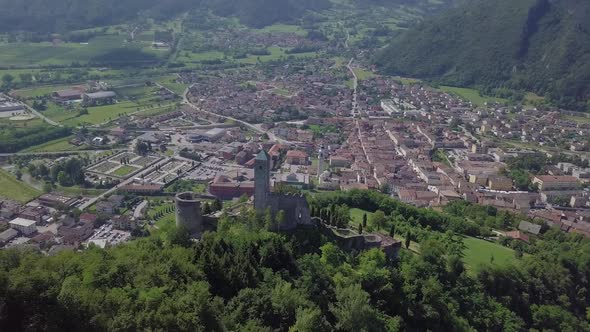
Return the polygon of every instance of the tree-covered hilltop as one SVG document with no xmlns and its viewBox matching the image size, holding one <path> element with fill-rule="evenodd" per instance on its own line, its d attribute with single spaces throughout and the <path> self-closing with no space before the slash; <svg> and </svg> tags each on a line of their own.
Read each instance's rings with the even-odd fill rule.
<svg viewBox="0 0 590 332">
<path fill-rule="evenodd" d="M 590 2 L 583 0 L 563 0 L 559 1 L 541 0 L 499 0 L 495 1 L 473 0 L 397 35 L 391 41 L 390 45 L 379 53 L 375 61 L 386 72 L 435 80 L 453 85 L 482 87 L 487 93 L 494 93 L 495 88 L 511 88 L 536 92 L 549 97 L 563 107 L 580 110 L 589 109 L 590 91 Z"/>
<path fill-rule="evenodd" d="M 475 220 L 495 218 L 487 214 L 489 209 L 461 202 L 443 214 L 409 207 L 380 194 L 364 191 L 352 191 L 312 200 L 314 209 L 330 209 L 333 203 L 383 211 L 385 227 L 391 232 L 399 232 L 419 243 L 419 250 L 404 250 L 397 261 L 388 261 L 382 250 L 374 249 L 360 253 L 346 253 L 320 236 L 316 230 L 303 230 L 291 235 L 271 233 L 265 230 L 267 219 L 245 210 L 237 220 L 223 218 L 216 233 L 206 233 L 201 241 L 194 243 L 180 230 L 162 228 L 155 234 L 112 249 L 91 248 L 83 252 L 65 252 L 49 257 L 32 252 L 11 250 L 0 251 L 0 330 L 7 331 L 381 331 L 525 331 L 530 330 L 589 331 L 587 311 L 590 306 L 590 242 L 579 235 L 568 235 L 554 228 L 525 246 L 516 266 L 501 266 L 491 262 L 481 267 L 465 266 L 462 261 L 464 247 L 461 236 L 452 232 L 450 220 L 467 214 Z"/>
<path fill-rule="evenodd" d="M 327 8 L 331 3 L 327 0 L 179 0 L 83 0 L 0 0 L 0 31 L 13 31 L 20 30 L 40 32 L 66 32 L 72 30 L 122 23 L 140 16 L 146 16 L 163 19 L 168 19 L 181 12 L 193 9 L 209 9 L 222 16 L 237 16 L 244 24 L 259 27 L 279 22 L 291 21 L 299 18 L 308 10 L 315 10 Z"/>
</svg>

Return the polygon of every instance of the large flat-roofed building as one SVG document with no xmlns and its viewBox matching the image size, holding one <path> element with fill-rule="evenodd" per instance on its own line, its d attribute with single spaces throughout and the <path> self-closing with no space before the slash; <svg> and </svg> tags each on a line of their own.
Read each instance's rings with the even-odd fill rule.
<svg viewBox="0 0 590 332">
<path fill-rule="evenodd" d="M 117 96 L 115 92 L 111 91 L 98 91 L 100 92 L 89 93 L 83 94 L 83 99 L 84 105 L 89 106 L 95 106 L 99 105 L 112 104 L 116 102 L 116 98 Z"/>
<path fill-rule="evenodd" d="M 222 138 L 226 133 L 228 129 L 222 128 L 214 128 L 209 130 L 196 130 L 188 133 L 187 138 L 190 142 L 197 143 L 206 141 L 211 142 L 215 142 Z"/>
<path fill-rule="evenodd" d="M 20 232 L 25 235 L 29 235 L 35 233 L 37 230 L 36 225 L 36 221 L 22 218 L 15 218 L 15 219 L 9 222 L 10 227 Z"/>
<path fill-rule="evenodd" d="M 65 89 L 67 90 L 63 90 L 55 91 L 52 95 L 53 100 L 59 103 L 63 103 L 76 100 L 81 100 L 83 96 L 84 90 L 82 89 Z"/>
<path fill-rule="evenodd" d="M 578 179 L 574 177 L 570 176 L 557 176 L 544 175 L 540 176 L 535 176 L 533 180 L 533 184 L 537 184 L 540 191 L 551 191 L 572 190 L 579 189 L 580 183 Z"/>
<path fill-rule="evenodd" d="M 52 194 L 44 194 L 38 198 L 38 200 L 42 205 L 50 207 L 58 207 L 62 206 L 69 207 L 71 206 L 78 201 L 76 198 L 73 198 L 65 196 Z"/>
</svg>

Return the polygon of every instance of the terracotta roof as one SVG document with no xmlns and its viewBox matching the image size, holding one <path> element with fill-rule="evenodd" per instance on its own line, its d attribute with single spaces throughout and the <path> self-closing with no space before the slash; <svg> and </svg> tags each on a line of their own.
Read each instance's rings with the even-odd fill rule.
<svg viewBox="0 0 590 332">
<path fill-rule="evenodd" d="M 307 158 L 308 154 L 303 151 L 297 150 L 291 150 L 289 151 L 288 151 L 286 156 L 288 157 L 295 158 Z"/>
<path fill-rule="evenodd" d="M 536 176 L 536 178 L 544 182 L 544 183 L 551 182 L 578 182 L 578 179 L 574 177 L 570 176 L 555 176 L 547 175 L 544 175 L 540 176 Z"/>
</svg>

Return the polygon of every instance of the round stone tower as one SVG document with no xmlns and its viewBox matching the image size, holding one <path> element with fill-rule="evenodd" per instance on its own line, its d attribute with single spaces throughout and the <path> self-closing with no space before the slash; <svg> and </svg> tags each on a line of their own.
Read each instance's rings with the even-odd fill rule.
<svg viewBox="0 0 590 332">
<path fill-rule="evenodd" d="M 176 214 L 176 227 L 183 227 L 188 230 L 191 234 L 202 233 L 203 227 L 201 208 L 200 200 L 196 197 L 194 193 L 188 192 L 177 194 L 175 198 Z"/>
</svg>

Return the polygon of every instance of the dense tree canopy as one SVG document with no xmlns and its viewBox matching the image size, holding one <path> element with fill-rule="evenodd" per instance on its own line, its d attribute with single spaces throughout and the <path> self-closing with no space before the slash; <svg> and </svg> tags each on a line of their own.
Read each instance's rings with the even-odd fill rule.
<svg viewBox="0 0 590 332">
<path fill-rule="evenodd" d="M 556 228 L 531 245 L 531 254 L 522 258 L 518 266 L 501 267 L 490 265 L 469 271 L 463 264 L 460 251 L 445 240 L 448 235 L 423 229 L 426 235 L 420 241 L 420 255 L 402 250 L 399 260 L 389 261 L 381 250 L 374 249 L 360 253 L 348 253 L 324 239 L 315 230 L 302 230 L 292 235 L 280 235 L 265 231 L 263 217 L 245 210 L 239 219 L 222 218 L 217 233 L 206 233 L 200 242 L 192 242 L 182 229 L 164 228 L 148 237 L 111 249 L 91 248 L 83 252 L 66 251 L 49 257 L 30 251 L 0 250 L 0 330 L 48 330 L 125 331 L 148 330 L 201 331 L 397 331 L 403 330 L 488 331 L 523 331 L 530 328 L 570 331 L 590 331 L 585 313 L 590 304 L 587 293 L 590 270 L 590 242 L 580 236 L 566 235 Z M 351 200 L 360 198 L 356 193 Z"/>
<path fill-rule="evenodd" d="M 84 28 L 105 26 L 120 23 L 137 18 L 138 13 L 157 18 L 168 19 L 174 15 L 192 9 L 211 9 L 217 14 L 225 16 L 237 16 L 245 24 L 255 26 L 263 26 L 279 22 L 289 21 L 300 17 L 308 10 L 326 9 L 330 2 L 326 0 L 209 0 L 130 0 L 120 1 L 114 0 L 86 1 L 76 0 L 72 1 L 60 0 L 49 1 L 39 0 L 0 0 L 0 31 L 24 30 L 46 32 L 65 32 Z"/>
</svg>

